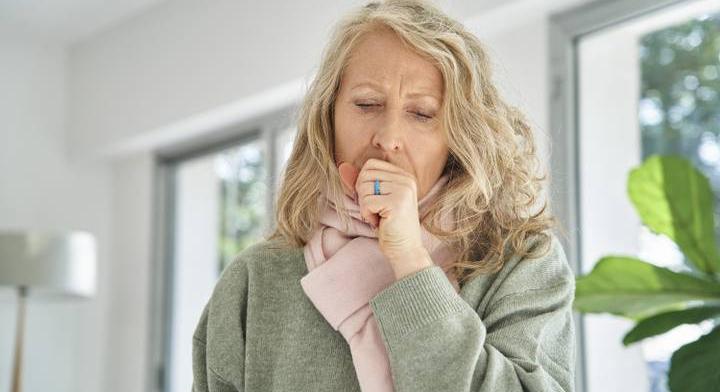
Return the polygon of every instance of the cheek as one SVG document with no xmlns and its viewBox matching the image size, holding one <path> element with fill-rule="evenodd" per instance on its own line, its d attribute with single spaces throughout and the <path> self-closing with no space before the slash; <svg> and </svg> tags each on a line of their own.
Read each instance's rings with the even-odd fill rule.
<svg viewBox="0 0 720 392">
<path fill-rule="evenodd" d="M 448 150 L 444 140 L 439 137 L 434 136 L 432 137 L 419 137 L 413 138 L 408 147 L 412 162 L 415 162 L 417 171 L 420 176 L 433 176 L 437 173 L 441 172 L 448 155 Z"/>
<path fill-rule="evenodd" d="M 428 132 L 416 132 L 413 138 L 408 138 L 409 147 L 414 151 L 421 152 L 424 157 L 432 157 L 428 159 L 423 159 L 426 161 L 438 161 L 447 151 L 447 145 L 440 131 L 435 130 Z"/>
<path fill-rule="evenodd" d="M 340 109 L 335 112 L 334 125 L 334 140 L 336 152 L 345 159 L 356 157 L 357 153 L 365 150 L 370 142 L 370 132 L 366 131 L 367 125 L 364 121 L 360 121 L 353 114 Z"/>
<path fill-rule="evenodd" d="M 370 136 L 372 132 L 370 132 L 373 127 L 372 122 L 347 109 L 340 109 L 336 112 L 335 125 L 336 135 L 339 135 L 343 139 L 352 143 L 356 143 Z"/>
</svg>

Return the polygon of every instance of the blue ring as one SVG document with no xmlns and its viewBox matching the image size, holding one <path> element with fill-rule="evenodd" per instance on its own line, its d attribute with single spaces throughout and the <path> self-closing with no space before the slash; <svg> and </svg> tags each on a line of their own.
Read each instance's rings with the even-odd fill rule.
<svg viewBox="0 0 720 392">
<path fill-rule="evenodd" d="M 380 186 L 379 179 L 376 178 L 374 184 L 374 195 L 381 195 L 380 190 Z"/>
</svg>

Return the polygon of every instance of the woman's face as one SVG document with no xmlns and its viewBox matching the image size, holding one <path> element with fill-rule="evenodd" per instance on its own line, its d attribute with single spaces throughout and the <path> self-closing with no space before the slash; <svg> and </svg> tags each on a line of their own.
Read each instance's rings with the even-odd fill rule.
<svg viewBox="0 0 720 392">
<path fill-rule="evenodd" d="M 354 48 L 341 81 L 334 108 L 335 150 L 336 164 L 342 161 L 351 162 L 359 171 L 368 159 L 373 158 L 385 160 L 414 175 L 417 181 L 418 200 L 425 195 L 441 175 L 448 156 L 447 144 L 441 128 L 440 112 L 443 96 L 443 85 L 442 74 L 433 64 L 406 48 L 392 31 L 381 30 L 366 34 Z"/>
</svg>

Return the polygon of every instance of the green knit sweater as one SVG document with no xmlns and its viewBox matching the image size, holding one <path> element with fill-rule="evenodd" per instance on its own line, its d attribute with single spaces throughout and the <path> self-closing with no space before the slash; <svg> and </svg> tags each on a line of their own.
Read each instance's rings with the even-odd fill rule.
<svg viewBox="0 0 720 392">
<path fill-rule="evenodd" d="M 375 296 L 370 303 L 388 353 L 395 392 L 456 392 L 467 391 L 500 392 L 524 391 L 529 392 L 574 391 L 575 333 L 571 308 L 575 289 L 574 276 L 559 240 L 552 234 L 552 250 L 545 256 L 535 259 L 510 258 L 499 272 L 479 276 L 465 283 L 457 294 L 439 266 L 431 266 L 398 280 Z M 299 279 L 308 273 L 301 248 L 292 248 L 277 240 L 263 240 L 241 251 L 222 273 L 196 327 L 193 342 L 193 392 L 317 392 L 360 391 L 348 344 L 340 333 L 332 328 L 304 294 Z"/>
</svg>

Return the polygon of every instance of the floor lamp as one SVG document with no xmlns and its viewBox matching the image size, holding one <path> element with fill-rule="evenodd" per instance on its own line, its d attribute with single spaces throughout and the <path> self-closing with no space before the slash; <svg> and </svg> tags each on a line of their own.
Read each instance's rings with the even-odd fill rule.
<svg viewBox="0 0 720 392">
<path fill-rule="evenodd" d="M 11 392 L 21 392 L 23 340 L 25 319 L 25 302 L 31 290 L 34 298 L 48 296 L 70 298 L 84 298 L 94 296 L 96 273 L 96 245 L 94 235 L 84 231 L 62 232 L 10 230 L 0 230 L 0 286 L 10 286 L 18 290 L 17 322 Z"/>
</svg>

